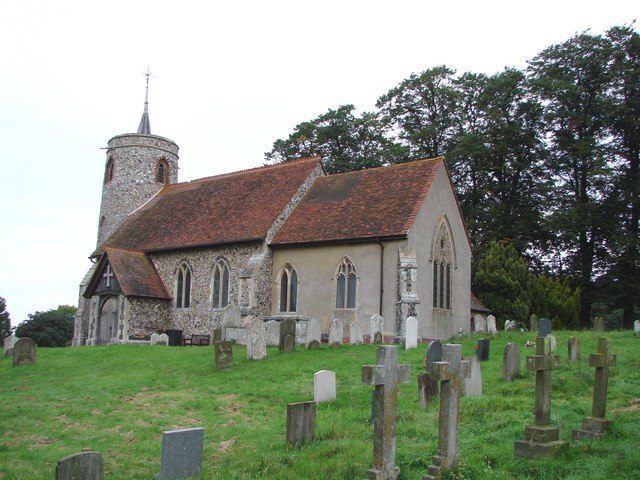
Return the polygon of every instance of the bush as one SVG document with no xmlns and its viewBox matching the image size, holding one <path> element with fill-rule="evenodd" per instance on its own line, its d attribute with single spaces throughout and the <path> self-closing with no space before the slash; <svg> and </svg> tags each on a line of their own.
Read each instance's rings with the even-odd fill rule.
<svg viewBox="0 0 640 480">
<path fill-rule="evenodd" d="M 74 324 L 74 319 L 76 308 L 72 306 L 62 305 L 56 309 L 43 312 L 37 312 L 34 314 L 29 314 L 29 319 L 21 323 L 16 329 L 16 336 L 21 337 L 29 337 L 40 347 L 62 347 L 73 338 Z"/>
</svg>

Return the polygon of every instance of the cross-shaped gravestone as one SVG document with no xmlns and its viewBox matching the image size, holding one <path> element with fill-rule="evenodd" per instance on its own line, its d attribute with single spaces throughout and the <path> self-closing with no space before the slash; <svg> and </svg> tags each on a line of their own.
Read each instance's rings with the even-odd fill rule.
<svg viewBox="0 0 640 480">
<path fill-rule="evenodd" d="M 608 370 L 610 366 L 615 366 L 616 362 L 616 355 L 609 354 L 611 341 L 608 337 L 599 337 L 598 342 L 597 353 L 589 355 L 589 365 L 595 368 L 595 381 L 593 395 L 592 412 L 592 416 L 584 418 L 582 428 L 573 431 L 573 436 L 574 440 L 585 438 L 594 438 L 604 436 L 608 431 L 611 421 L 604 418 L 605 416 L 608 379 Z"/>
<path fill-rule="evenodd" d="M 111 278 L 115 276 L 114 275 L 109 264 L 107 264 L 103 277 L 106 279 L 105 286 L 110 288 L 111 284 Z"/>
<path fill-rule="evenodd" d="M 431 363 L 431 373 L 436 380 L 440 381 L 440 400 L 438 446 L 438 455 L 434 456 L 433 463 L 429 468 L 425 479 L 439 478 L 444 470 L 450 470 L 456 465 L 458 442 L 459 405 L 463 379 L 469 377 L 471 372 L 470 361 L 462 359 L 462 347 L 458 344 L 445 344 L 442 348 L 442 361 Z"/>
<path fill-rule="evenodd" d="M 401 383 L 410 383 L 410 365 L 398 365 L 398 347 L 394 345 L 382 345 L 377 347 L 376 358 L 376 365 L 366 365 L 362 367 L 362 383 L 376 386 L 373 395 L 373 413 L 374 435 L 373 468 L 368 471 L 368 480 L 395 480 L 400 470 L 395 465 L 395 435 L 396 419 L 397 385 Z"/>
<path fill-rule="evenodd" d="M 551 354 L 550 338 L 546 337 L 537 337 L 536 342 L 536 355 L 528 356 L 526 360 L 527 369 L 536 372 L 535 410 L 535 425 L 525 427 L 525 440 L 515 441 L 515 453 L 516 457 L 532 458 L 553 454 L 559 450 L 568 446 L 567 442 L 559 440 L 559 428 L 550 425 L 551 374 L 552 370 L 560 367 L 560 356 Z"/>
</svg>

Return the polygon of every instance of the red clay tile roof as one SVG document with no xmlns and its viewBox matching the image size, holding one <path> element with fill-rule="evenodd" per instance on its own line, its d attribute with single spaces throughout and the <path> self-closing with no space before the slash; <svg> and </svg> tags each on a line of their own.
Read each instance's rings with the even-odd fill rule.
<svg viewBox="0 0 640 480">
<path fill-rule="evenodd" d="M 320 157 L 312 157 L 259 168 L 211 177 L 165 187 L 147 204 L 129 216 L 123 224 L 108 240 L 105 245 L 123 249 L 142 251 L 154 251 L 262 240 L 278 216 L 313 170 L 321 166 Z M 100 249 L 93 254 L 101 254 Z"/>
<path fill-rule="evenodd" d="M 443 157 L 399 164 L 379 168 L 332 175 L 318 178 L 276 236 L 271 244 L 275 246 L 281 245 L 308 244 L 322 242 L 354 241 L 379 238 L 402 237 L 408 233 L 438 170 L 445 167 Z"/>
</svg>

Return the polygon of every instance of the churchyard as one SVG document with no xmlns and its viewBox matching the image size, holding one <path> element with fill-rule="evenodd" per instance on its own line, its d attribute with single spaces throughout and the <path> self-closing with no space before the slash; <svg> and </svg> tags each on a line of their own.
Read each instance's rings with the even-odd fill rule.
<svg viewBox="0 0 640 480">
<path fill-rule="evenodd" d="M 0 417 L 0 479 L 54 479 L 57 460 L 85 449 L 101 452 L 105 479 L 150 479 L 160 472 L 164 431 L 203 427 L 202 479 L 364 479 L 373 465 L 374 428 L 371 423 L 374 371 L 362 367 L 376 364 L 376 345 L 345 345 L 333 348 L 324 343 L 318 351 L 297 346 L 294 352 L 284 353 L 270 346 L 265 360 L 247 360 L 246 347 L 233 345 L 233 366 L 216 369 L 212 346 L 186 347 L 126 345 L 84 348 L 38 349 L 36 363 L 13 367 L 11 357 L 0 358 L 2 413 Z M 640 335 L 629 332 L 554 332 L 560 365 L 551 372 L 551 399 L 549 423 L 569 445 L 552 456 L 531 459 L 514 456 L 514 444 L 523 440 L 525 429 L 537 422 L 535 388 L 537 371 L 533 361 L 528 369 L 526 357 L 536 355 L 536 347 L 525 347 L 527 340 L 536 344 L 536 333 L 500 332 L 496 336 L 477 334 L 451 341 L 462 344 L 462 356 L 474 356 L 479 338 L 490 338 L 487 360 L 481 361 L 482 393 L 460 398 L 457 467 L 443 477 L 453 479 L 640 479 Z M 420 406 L 417 376 L 424 373 L 425 343 L 414 349 L 397 351 L 397 362 L 410 368 L 409 383 L 403 383 L 407 367 L 398 374 L 395 440 L 395 465 L 400 469 L 399 480 L 422 480 L 438 451 L 439 397 L 430 400 L 425 410 Z M 336 373 L 336 399 L 316 403 L 314 439 L 299 448 L 286 446 L 287 404 L 314 400 L 314 374 L 324 369 Z M 600 336 L 610 337 L 610 353 L 617 355 L 615 364 L 609 368 L 605 418 L 611 421 L 609 433 L 601 438 L 573 440 L 571 431 L 582 428 L 584 419 L 592 414 L 595 369 L 588 357 L 597 351 Z M 519 374 L 503 370 L 503 356 L 513 358 L 512 346 L 507 356 L 503 353 L 508 342 L 519 346 L 521 361 Z M 579 337 L 580 359 L 569 362 L 568 338 Z"/>
</svg>

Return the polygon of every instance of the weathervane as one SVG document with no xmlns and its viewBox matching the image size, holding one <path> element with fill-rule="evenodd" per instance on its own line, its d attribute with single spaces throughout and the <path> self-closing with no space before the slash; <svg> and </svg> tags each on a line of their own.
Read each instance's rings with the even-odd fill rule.
<svg viewBox="0 0 640 480">
<path fill-rule="evenodd" d="M 142 72 L 142 74 L 146 76 L 146 88 L 144 108 L 143 114 L 141 119 L 137 133 L 142 134 L 151 134 L 150 127 L 148 112 L 148 101 L 149 81 L 149 77 L 153 75 L 150 71 L 148 65 L 147 72 Z"/>
</svg>

